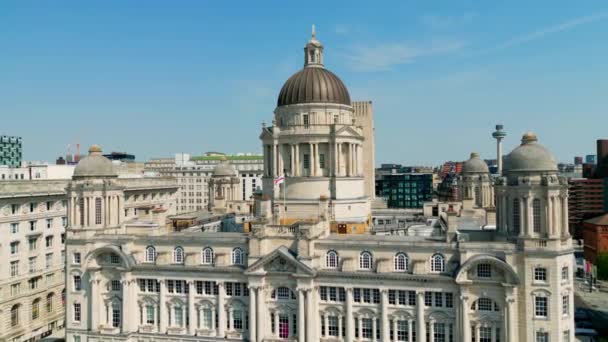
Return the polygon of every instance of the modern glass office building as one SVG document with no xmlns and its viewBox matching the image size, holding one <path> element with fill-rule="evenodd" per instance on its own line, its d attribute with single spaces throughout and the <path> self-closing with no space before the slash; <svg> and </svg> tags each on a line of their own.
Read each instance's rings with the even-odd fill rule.
<svg viewBox="0 0 608 342">
<path fill-rule="evenodd" d="M 386 199 L 389 208 L 422 208 L 424 202 L 431 201 L 433 192 L 433 173 L 395 173 L 380 175 L 376 180 L 376 196 L 381 197 Z"/>
<path fill-rule="evenodd" d="M 22 155 L 22 138 L 13 136 L 6 136 L 2 135 L 4 136 L 0 136 L 0 165 L 4 165 L 14 167 L 18 167 L 21 165 Z"/>
</svg>

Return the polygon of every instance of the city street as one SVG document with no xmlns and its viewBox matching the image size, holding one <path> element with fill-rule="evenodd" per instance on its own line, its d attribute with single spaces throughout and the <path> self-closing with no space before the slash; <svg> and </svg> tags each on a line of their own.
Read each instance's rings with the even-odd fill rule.
<svg viewBox="0 0 608 342">
<path fill-rule="evenodd" d="M 608 292 L 598 291 L 589 292 L 587 287 L 583 292 L 583 284 L 578 278 L 575 282 L 575 309 L 586 309 L 590 317 L 595 329 L 598 333 L 598 335 L 605 338 L 608 337 Z M 605 286 L 603 291 L 606 291 Z M 600 341 L 604 341 L 601 338 Z"/>
</svg>

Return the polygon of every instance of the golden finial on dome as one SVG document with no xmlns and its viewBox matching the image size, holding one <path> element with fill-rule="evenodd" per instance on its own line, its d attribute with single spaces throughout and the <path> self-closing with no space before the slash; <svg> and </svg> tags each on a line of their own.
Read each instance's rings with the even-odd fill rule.
<svg viewBox="0 0 608 342">
<path fill-rule="evenodd" d="M 522 144 L 526 144 L 538 141 L 538 139 L 535 133 L 528 131 L 530 132 L 526 132 L 522 137 Z"/>
<path fill-rule="evenodd" d="M 471 152 L 470 157 L 471 158 L 478 158 L 480 156 L 479 153 L 475 152 Z"/>
<path fill-rule="evenodd" d="M 88 151 L 89 153 L 93 153 L 95 152 L 100 153 L 102 152 L 102 148 L 98 145 L 95 144 L 91 145 Z"/>
</svg>

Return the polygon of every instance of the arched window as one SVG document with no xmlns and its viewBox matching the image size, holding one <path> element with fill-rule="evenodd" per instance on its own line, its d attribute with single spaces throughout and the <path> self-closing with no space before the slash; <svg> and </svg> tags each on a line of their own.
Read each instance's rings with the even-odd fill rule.
<svg viewBox="0 0 608 342">
<path fill-rule="evenodd" d="M 242 250 L 243 249 L 236 247 L 238 248 L 234 248 L 232 252 L 232 261 L 233 265 L 243 265 L 244 263 L 244 254 Z"/>
<path fill-rule="evenodd" d="M 540 199 L 535 198 L 537 199 L 534 199 L 532 204 L 533 222 L 533 231 L 536 233 L 540 233 L 541 229 L 541 208 Z"/>
<path fill-rule="evenodd" d="M 513 216 L 513 231 L 515 234 L 519 234 L 521 225 L 520 203 L 520 201 L 518 200 L 520 199 L 516 198 L 513 201 L 513 208 L 512 212 Z"/>
<path fill-rule="evenodd" d="M 156 259 L 156 252 L 154 247 L 152 246 L 148 246 L 147 248 L 146 246 L 145 261 L 150 263 L 154 263 Z"/>
<path fill-rule="evenodd" d="M 34 320 L 38 319 L 40 314 L 40 299 L 38 298 L 32 302 L 31 315 L 31 319 Z"/>
<path fill-rule="evenodd" d="M 444 257 L 440 254 L 434 254 L 431 258 L 430 263 L 431 261 L 431 272 L 434 272 L 439 273 L 444 272 L 445 268 L 445 264 Z"/>
<path fill-rule="evenodd" d="M 499 311 L 498 305 L 491 299 L 489 298 L 483 297 L 481 298 L 480 298 L 471 305 L 471 310 L 484 311 L 488 312 L 489 311 Z"/>
<path fill-rule="evenodd" d="M 183 264 L 184 262 L 184 251 L 182 247 L 176 247 L 174 250 L 173 257 L 174 263 L 179 264 Z"/>
<path fill-rule="evenodd" d="M 12 306 L 10 311 L 11 319 L 11 326 L 16 326 L 19 324 L 20 312 L 20 308 L 19 304 L 17 304 Z"/>
<path fill-rule="evenodd" d="M 203 249 L 201 253 L 201 263 L 207 265 L 212 265 L 214 261 L 214 253 L 212 249 L 213 248 L 207 247 Z"/>
<path fill-rule="evenodd" d="M 46 298 L 46 312 L 49 313 L 53 311 L 53 307 L 54 293 L 49 293 Z"/>
<path fill-rule="evenodd" d="M 403 253 L 400 252 L 395 255 L 394 260 L 394 270 L 397 271 L 404 272 L 408 270 L 408 260 L 407 256 Z"/>
<path fill-rule="evenodd" d="M 336 251 L 331 250 L 327 252 L 326 257 L 326 267 L 329 268 L 337 268 L 338 266 L 338 255 Z"/>
<path fill-rule="evenodd" d="M 365 270 L 370 270 L 372 267 L 373 261 L 372 254 L 369 252 L 365 251 L 360 254 L 359 263 L 360 269 Z"/>
</svg>

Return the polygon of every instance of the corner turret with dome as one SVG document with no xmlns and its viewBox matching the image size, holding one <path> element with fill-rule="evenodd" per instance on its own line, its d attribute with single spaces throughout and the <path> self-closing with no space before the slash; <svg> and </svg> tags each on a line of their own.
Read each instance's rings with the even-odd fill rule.
<svg viewBox="0 0 608 342">
<path fill-rule="evenodd" d="M 472 200 L 473 206 L 481 208 L 489 208 L 494 207 L 494 193 L 492 181 L 488 167 L 485 161 L 481 159 L 478 153 L 472 152 L 468 160 L 463 163 L 462 173 L 461 174 L 458 182 L 463 199 L 467 199 Z"/>
<path fill-rule="evenodd" d="M 496 180 L 497 201 L 501 214 L 499 218 L 499 227 L 503 233 L 509 236 L 525 240 L 524 246 L 533 247 L 537 241 L 542 241 L 542 245 L 557 248 L 571 241 L 568 226 L 567 182 L 563 177 L 559 176 L 555 159 L 549 150 L 539 143 L 536 134 L 528 132 L 522 136 L 521 145 L 517 147 L 505 157 L 503 176 Z"/>
<path fill-rule="evenodd" d="M 76 179 L 79 178 L 97 178 L 101 177 L 112 178 L 117 177 L 117 174 L 114 170 L 112 162 L 107 158 L 102 155 L 102 148 L 98 145 L 92 145 L 89 149 L 89 155 L 80 160 L 74 171 L 73 177 Z"/>
<path fill-rule="evenodd" d="M 263 127 L 261 137 L 263 143 L 265 160 L 263 186 L 266 197 L 274 199 L 274 208 L 278 208 L 280 213 L 278 218 L 283 224 L 300 220 L 318 220 L 322 217 L 326 218 L 333 230 L 340 226 L 351 232 L 363 232 L 367 230 L 370 220 L 370 198 L 366 195 L 364 174 L 363 153 L 364 135 L 362 127 L 356 124 L 355 112 L 347 88 L 341 80 L 324 67 L 324 47 L 318 39 L 313 25 L 312 35 L 304 49 L 304 68 L 292 76 L 286 81 L 279 94 L 272 127 Z M 274 178 L 285 176 L 285 187 L 274 187 Z"/>
<path fill-rule="evenodd" d="M 555 173 L 558 171 L 557 164 L 554 157 L 549 150 L 542 145 L 538 143 L 538 137 L 532 132 L 527 132 L 522 136 L 521 145 L 514 149 L 505 159 L 504 172 L 512 174 L 515 173 L 534 173 L 538 172 Z"/>
<path fill-rule="evenodd" d="M 225 156 L 221 156 L 220 163 L 214 169 L 211 177 L 209 180 L 208 203 L 207 209 L 214 213 L 222 213 L 233 212 L 242 214 L 250 212 L 250 205 L 245 199 L 241 199 L 239 188 L 241 181 L 239 176 L 239 172 L 235 166 L 231 164 Z"/>
</svg>

